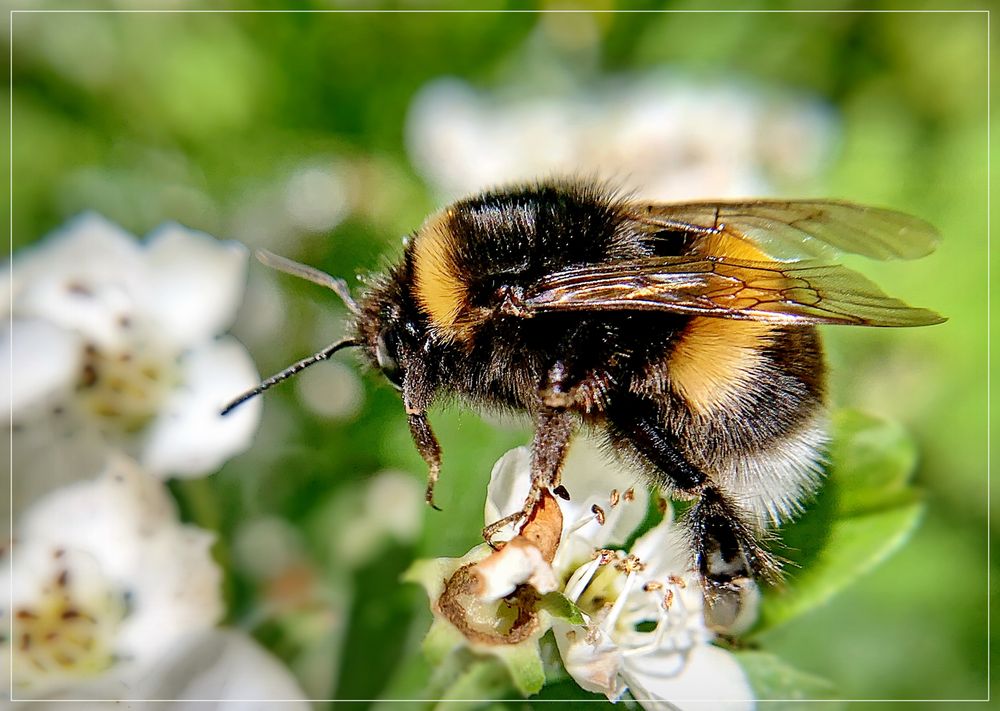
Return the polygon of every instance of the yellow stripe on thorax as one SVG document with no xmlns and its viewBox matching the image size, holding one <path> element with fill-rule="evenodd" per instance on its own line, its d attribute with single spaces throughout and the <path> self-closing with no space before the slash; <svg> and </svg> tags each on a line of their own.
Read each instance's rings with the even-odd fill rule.
<svg viewBox="0 0 1000 711">
<path fill-rule="evenodd" d="M 450 214 L 445 212 L 429 219 L 418 232 L 413 243 L 413 259 L 414 296 L 422 310 L 426 313 L 432 325 L 450 336 L 457 336 L 459 329 L 458 322 L 467 298 L 467 284 L 458 270 L 455 258 L 456 243 L 449 226 Z"/>
</svg>

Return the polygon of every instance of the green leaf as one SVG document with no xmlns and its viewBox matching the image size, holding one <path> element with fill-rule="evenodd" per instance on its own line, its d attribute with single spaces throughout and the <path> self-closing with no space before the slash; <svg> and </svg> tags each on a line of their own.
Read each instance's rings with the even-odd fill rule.
<svg viewBox="0 0 1000 711">
<path fill-rule="evenodd" d="M 423 654 L 431 664 L 439 664 L 449 655 L 457 649 L 467 644 L 466 640 L 454 626 L 440 618 L 435 618 L 421 645 Z"/>
<path fill-rule="evenodd" d="M 498 664 L 496 659 L 483 658 L 474 660 L 467 664 L 448 687 L 444 689 L 437 703 L 432 707 L 436 711 L 470 711 L 495 703 L 491 699 L 502 698 L 510 694 L 510 679 L 502 664 Z"/>
<path fill-rule="evenodd" d="M 442 619 L 436 617 L 422 643 L 422 650 L 429 663 L 437 667 L 451 663 L 456 656 L 464 656 L 481 661 L 498 661 L 502 668 L 506 668 L 506 689 L 512 681 L 514 686 L 522 695 L 527 696 L 538 692 L 545 683 L 544 667 L 537 638 L 512 645 L 499 644 L 494 646 L 471 645 L 454 626 Z M 491 698 L 487 695 L 476 698 Z"/>
<path fill-rule="evenodd" d="M 578 606 L 561 593 L 557 592 L 552 592 L 543 596 L 539 604 L 539 609 L 548 612 L 552 617 L 563 620 L 574 625 L 583 625 L 585 621 L 582 613 Z"/>
<path fill-rule="evenodd" d="M 832 699 L 835 693 L 833 684 L 827 680 L 799 670 L 791 666 L 775 655 L 753 651 L 741 651 L 736 653 L 737 658 L 748 678 L 756 698 L 760 700 L 782 700 L 781 709 L 789 711 L 814 711 L 816 705 L 804 701 L 811 699 Z M 824 709 L 845 707 L 843 702 L 835 701 L 823 705 Z"/>
<path fill-rule="evenodd" d="M 497 649 L 495 654 L 507 668 L 515 687 L 522 695 L 527 696 L 538 693 L 544 685 L 545 681 L 544 668 L 538 643 L 534 642 L 526 642 Z"/>
<path fill-rule="evenodd" d="M 772 628 L 825 603 L 837 593 L 877 565 L 899 547 L 915 529 L 923 511 L 923 503 L 914 503 L 881 512 L 843 519 L 834 523 L 824 548 L 808 568 L 793 576 L 786 586 L 766 595 L 757 632 Z"/>
<path fill-rule="evenodd" d="M 902 425 L 877 419 L 856 411 L 844 410 L 837 413 L 833 422 L 834 439 L 830 449 L 830 476 L 839 486 L 838 509 L 842 515 L 878 508 L 883 508 L 898 496 L 904 498 L 911 493 L 907 486 L 917 464 L 917 450 L 915 444 Z"/>
<path fill-rule="evenodd" d="M 916 447 L 900 426 L 852 411 L 842 411 L 835 416 L 827 480 L 814 504 L 799 520 L 783 529 L 781 536 L 785 549 L 779 552 L 788 560 L 788 579 L 781 585 L 765 591 L 759 621 L 752 634 L 760 634 L 792 619 L 824 603 L 882 561 L 904 543 L 919 522 L 924 507 L 910 481 L 916 462 Z"/>
</svg>

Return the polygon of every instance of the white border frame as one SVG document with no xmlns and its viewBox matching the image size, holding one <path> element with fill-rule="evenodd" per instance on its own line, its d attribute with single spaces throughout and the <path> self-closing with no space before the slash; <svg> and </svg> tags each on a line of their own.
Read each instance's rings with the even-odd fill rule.
<svg viewBox="0 0 1000 711">
<path fill-rule="evenodd" d="M 987 628 L 986 632 L 987 650 L 986 698 L 973 699 L 757 699 L 756 704 L 805 703 L 987 703 L 991 701 L 991 444 L 991 384 L 990 380 L 991 344 L 991 157 L 990 38 L 991 16 L 989 9 L 725 9 L 712 10 L 694 9 L 661 10 L 613 9 L 264 9 L 10 9 L 9 14 L 9 255 L 9 277 L 13 270 L 13 226 L 14 222 L 13 171 L 14 127 L 13 115 L 14 43 L 13 24 L 15 14 L 372 14 L 646 14 L 986 14 L 987 58 L 986 64 L 987 102 L 986 136 L 987 142 L 987 383 L 987 562 Z M 9 674 L 11 702 L 30 703 L 250 703 L 349 703 L 370 702 L 411 703 L 435 701 L 431 699 L 107 699 L 20 699 L 13 697 L 13 645 Z M 13 543 L 13 430 L 9 435 L 10 539 Z M 609 703 L 604 699 L 565 700 L 529 698 L 522 703 Z M 685 703 L 709 704 L 730 701 L 726 699 L 704 699 Z M 454 699 L 460 703 L 497 701 L 493 699 Z M 10 599 L 13 599 L 13 546 L 10 563 L 11 574 Z M 9 386 L 13 386 L 13 357 L 8 366 Z M 8 624 L 8 639 L 13 641 L 13 614 Z M 13 281 L 11 277 L 9 297 L 13 302 Z M 8 317 L 12 328 L 12 312 Z"/>
</svg>

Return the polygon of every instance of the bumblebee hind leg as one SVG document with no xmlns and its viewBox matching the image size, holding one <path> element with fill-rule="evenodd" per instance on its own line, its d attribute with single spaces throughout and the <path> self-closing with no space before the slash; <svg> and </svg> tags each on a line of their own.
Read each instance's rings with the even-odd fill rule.
<svg viewBox="0 0 1000 711">
<path fill-rule="evenodd" d="M 664 424 L 662 415 L 654 404 L 637 397 L 616 400 L 616 406 L 609 411 L 608 438 L 614 449 L 627 455 L 650 473 L 654 482 L 683 497 L 697 500 L 682 520 L 689 533 L 695 565 L 702 575 L 709 603 L 718 602 L 720 610 L 727 605 L 733 615 L 738 615 L 738 604 L 728 604 L 739 599 L 751 579 L 774 582 L 780 575 L 780 564 L 777 558 L 767 551 L 762 542 L 763 533 L 750 513 L 743 510 L 725 488 L 692 463 L 681 449 L 675 437 Z"/>
<path fill-rule="evenodd" d="M 702 488 L 697 502 L 687 513 L 685 521 L 690 533 L 698 567 L 706 582 L 713 586 L 724 588 L 743 578 L 754 577 L 767 582 L 776 582 L 780 577 L 780 562 L 761 543 L 761 535 L 752 522 L 753 518 L 727 498 L 720 488 L 710 485 Z"/>
</svg>

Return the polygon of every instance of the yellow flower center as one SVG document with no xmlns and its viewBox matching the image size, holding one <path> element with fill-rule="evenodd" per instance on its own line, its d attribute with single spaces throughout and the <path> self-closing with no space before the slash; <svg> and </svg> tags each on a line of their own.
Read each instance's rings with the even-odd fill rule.
<svg viewBox="0 0 1000 711">
<path fill-rule="evenodd" d="M 142 344 L 118 351 L 105 351 L 89 343 L 85 349 L 83 363 L 77 382 L 78 395 L 85 410 L 95 417 L 108 434 L 128 434 L 140 430 L 152 419 L 177 381 L 176 366 L 159 350 Z"/>
<path fill-rule="evenodd" d="M 15 687 L 29 688 L 62 680 L 80 679 L 99 675 L 115 662 L 113 644 L 118 628 L 126 613 L 126 607 L 121 597 L 106 591 L 80 599 L 69 586 L 69 572 L 63 569 L 49 585 L 43 586 L 41 595 L 30 603 L 17 606 L 13 609 L 13 618 L 11 647 Z"/>
</svg>

